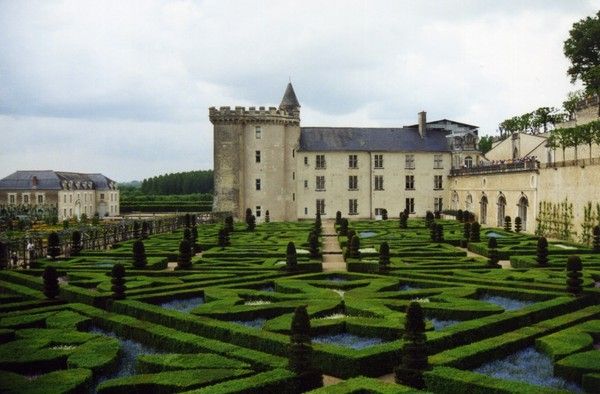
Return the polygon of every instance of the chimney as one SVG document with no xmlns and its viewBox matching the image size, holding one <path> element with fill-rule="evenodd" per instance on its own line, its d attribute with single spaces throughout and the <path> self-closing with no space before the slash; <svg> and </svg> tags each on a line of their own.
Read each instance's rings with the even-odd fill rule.
<svg viewBox="0 0 600 394">
<path fill-rule="evenodd" d="M 422 111 L 418 113 L 418 130 L 420 135 L 422 139 L 424 139 L 426 135 L 426 111 Z"/>
</svg>

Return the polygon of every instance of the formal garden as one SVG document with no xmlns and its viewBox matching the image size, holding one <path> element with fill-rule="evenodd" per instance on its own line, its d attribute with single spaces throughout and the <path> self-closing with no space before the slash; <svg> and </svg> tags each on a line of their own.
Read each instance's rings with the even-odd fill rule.
<svg viewBox="0 0 600 394">
<path fill-rule="evenodd" d="M 0 393 L 301 393 L 397 393 L 420 392 L 447 393 L 528 393 L 597 392 L 600 385 L 600 230 L 591 247 L 540 238 L 508 228 L 482 228 L 467 215 L 457 220 L 437 217 L 411 218 L 407 215 L 376 221 L 350 221 L 338 215 L 332 235 L 326 232 L 320 218 L 313 221 L 257 224 L 250 211 L 244 221 L 234 223 L 231 218 L 200 224 L 188 215 L 159 232 L 144 231 L 139 223 L 135 235 L 113 238 L 108 248 L 80 248 L 76 238 L 69 238 L 71 254 L 65 258 L 64 248 L 52 249 L 55 241 L 46 242 L 48 257 L 32 259 L 27 269 L 0 270 Z M 348 269 L 329 272 L 323 262 L 324 237 L 336 237 Z"/>
</svg>

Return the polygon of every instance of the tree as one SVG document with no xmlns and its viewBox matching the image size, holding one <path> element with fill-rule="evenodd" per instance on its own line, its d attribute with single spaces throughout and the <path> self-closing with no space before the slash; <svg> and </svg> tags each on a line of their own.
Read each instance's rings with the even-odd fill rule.
<svg viewBox="0 0 600 394">
<path fill-rule="evenodd" d="M 386 242 L 382 242 L 379 249 L 379 271 L 382 272 L 386 272 L 389 270 L 390 260 L 390 251 L 389 244 Z"/>
<path fill-rule="evenodd" d="M 336 213 L 335 224 L 339 226 L 341 223 L 342 215 L 341 211 L 337 211 Z"/>
<path fill-rule="evenodd" d="M 57 295 L 58 297 L 59 291 L 58 274 L 56 268 L 52 266 L 46 266 L 42 275 L 43 279 L 43 292 L 45 296 L 49 299 L 54 299 Z"/>
<path fill-rule="evenodd" d="M 135 239 L 140 238 L 140 224 L 138 221 L 134 221 L 133 226 L 133 236 Z"/>
<path fill-rule="evenodd" d="M 348 219 L 344 218 L 342 218 L 340 224 L 340 235 L 345 236 L 347 236 L 348 232 Z"/>
<path fill-rule="evenodd" d="M 315 259 L 320 257 L 319 256 L 319 244 L 318 235 L 313 231 L 311 231 L 309 235 L 309 247 L 310 257 Z"/>
<path fill-rule="evenodd" d="M 186 227 L 183 232 L 183 239 L 186 240 L 191 243 L 192 239 L 192 235 L 191 230 L 189 227 Z"/>
<path fill-rule="evenodd" d="M 252 218 L 252 210 L 249 208 L 246 209 L 245 217 L 245 221 L 247 226 L 247 230 L 251 231 L 253 230 L 250 230 Z"/>
<path fill-rule="evenodd" d="M 444 241 L 444 230 L 443 225 L 440 224 L 436 224 L 434 225 L 435 229 L 435 242 L 440 243 Z"/>
<path fill-rule="evenodd" d="M 71 254 L 74 256 L 78 255 L 81 252 L 82 248 L 82 235 L 80 231 L 76 230 L 72 232 L 71 237 Z"/>
<path fill-rule="evenodd" d="M 60 240 L 58 234 L 55 232 L 51 232 L 48 236 L 48 255 L 53 259 L 51 260 L 55 260 L 57 256 L 59 256 L 61 251 L 60 248 Z"/>
<path fill-rule="evenodd" d="M 306 392 L 323 385 L 322 374 L 314 367 L 311 341 L 310 326 L 310 318 L 307 312 L 306 306 L 298 306 L 295 310 L 292 320 L 289 351 L 288 368 L 300 377 L 296 381 L 298 386 L 297 392 Z"/>
<path fill-rule="evenodd" d="M 229 240 L 228 233 L 225 228 L 221 228 L 218 233 L 218 245 L 223 249 L 227 246 L 229 245 Z"/>
<path fill-rule="evenodd" d="M 401 212 L 403 213 L 400 213 L 399 227 L 403 229 L 409 228 L 408 227 L 408 217 L 406 213 L 405 212 Z"/>
<path fill-rule="evenodd" d="M 121 300 L 125 298 L 126 285 L 125 284 L 125 268 L 122 263 L 117 263 L 112 267 L 111 276 L 112 277 L 111 281 L 112 285 L 111 289 L 113 293 L 113 299 L 117 300 Z"/>
<path fill-rule="evenodd" d="M 497 248 L 498 247 L 497 240 L 495 237 L 490 237 L 488 240 L 488 266 L 496 268 L 500 266 L 498 264 L 499 260 L 499 256 Z"/>
<path fill-rule="evenodd" d="M 567 72 L 570 77 L 572 83 L 578 80 L 582 81 L 585 87 L 585 92 L 589 95 L 600 95 L 600 45 L 597 44 L 600 42 L 600 11 L 593 17 L 588 17 L 575 23 L 569 33 L 569 37 L 564 43 L 563 49 L 565 55 L 569 60 L 572 63 Z M 598 107 L 598 115 L 600 115 L 600 104 Z"/>
<path fill-rule="evenodd" d="M 250 231 L 254 231 L 256 227 L 256 219 L 255 215 L 250 215 L 247 221 L 247 230 Z"/>
<path fill-rule="evenodd" d="M 517 216 L 514 221 L 514 228 L 516 233 L 520 233 L 522 229 L 522 222 L 521 218 Z"/>
<path fill-rule="evenodd" d="M 491 136 L 484 136 L 480 138 L 478 147 L 482 154 L 486 154 L 488 152 L 492 149 L 493 139 Z"/>
<path fill-rule="evenodd" d="M 425 319 L 423 310 L 418 302 L 413 301 L 407 306 L 403 339 L 404 343 L 402 351 L 402 358 L 401 363 L 395 370 L 395 379 L 397 383 L 407 385 L 421 389 L 425 388 L 425 383 L 423 377 L 423 372 L 429 369 L 428 358 L 427 339 L 425 333 Z"/>
<path fill-rule="evenodd" d="M 227 233 L 232 233 L 234 230 L 234 224 L 233 217 L 231 216 L 227 216 L 225 219 L 225 223 L 224 228 Z"/>
<path fill-rule="evenodd" d="M 511 230 L 512 225 L 511 221 L 511 217 L 509 216 L 505 216 L 504 223 L 504 230 L 508 232 L 512 231 Z"/>
<path fill-rule="evenodd" d="M 191 217 L 189 213 L 186 213 L 184 216 L 184 224 L 186 228 L 192 227 L 191 226 Z"/>
<path fill-rule="evenodd" d="M 316 216 L 314 227 L 315 230 L 318 235 L 320 235 L 322 230 L 322 225 L 321 216 L 320 212 L 317 211 Z"/>
<path fill-rule="evenodd" d="M 265 223 L 270 223 L 270 215 L 269 210 L 266 210 L 265 215 Z"/>
<path fill-rule="evenodd" d="M 141 238 L 143 239 L 147 239 L 149 235 L 149 225 L 147 221 L 142 221 L 141 228 Z"/>
<path fill-rule="evenodd" d="M 470 235 L 470 241 L 473 242 L 480 242 L 480 229 L 481 227 L 479 223 L 477 222 L 475 222 L 471 224 Z"/>
<path fill-rule="evenodd" d="M 201 246 L 197 243 L 198 237 L 198 231 L 197 226 L 193 223 L 191 230 L 191 241 L 193 246 L 193 250 L 194 254 L 202 251 Z"/>
<path fill-rule="evenodd" d="M 350 257 L 359 259 L 360 257 L 360 240 L 358 236 L 354 235 L 351 240 L 350 243 Z"/>
<path fill-rule="evenodd" d="M 463 238 L 467 241 L 469 241 L 471 238 L 471 224 L 467 222 L 466 221 L 463 225 Z"/>
<path fill-rule="evenodd" d="M 0 242 L 0 269 L 4 269 L 8 267 L 8 247 L 6 243 L 1 241 Z"/>
<path fill-rule="evenodd" d="M 288 271 L 295 271 L 297 268 L 297 252 L 294 243 L 290 241 L 287 246 L 286 251 L 286 266 Z"/>
<path fill-rule="evenodd" d="M 569 92 L 565 101 L 563 101 L 563 109 L 567 112 L 569 120 L 574 120 L 578 104 L 585 98 L 585 93 L 581 90 L 576 90 L 578 91 Z"/>
<path fill-rule="evenodd" d="M 435 222 L 428 226 L 428 227 L 430 230 L 430 238 L 431 242 L 435 242 L 436 238 L 436 226 Z"/>
<path fill-rule="evenodd" d="M 382 220 L 386 221 L 387 219 L 388 221 L 388 214 L 387 209 L 383 209 L 382 212 Z"/>
<path fill-rule="evenodd" d="M 536 257 L 537 262 L 540 267 L 547 267 L 548 265 L 548 243 L 546 238 L 544 237 L 540 237 L 537 242 L 537 246 L 536 250 L 537 258 Z"/>
<path fill-rule="evenodd" d="M 460 208 L 456 213 L 456 220 L 460 221 L 458 222 L 463 222 L 464 220 L 464 215 L 462 210 Z"/>
<path fill-rule="evenodd" d="M 435 220 L 434 214 L 430 211 L 428 210 L 426 213 L 425 219 L 425 223 L 426 227 L 431 229 L 433 224 L 434 224 L 434 218 Z"/>
<path fill-rule="evenodd" d="M 567 261 L 567 291 L 573 295 L 577 296 L 582 293 L 582 288 L 583 280 L 581 279 L 583 275 L 581 271 L 583 267 L 580 257 L 576 256 L 570 256 Z"/>
<path fill-rule="evenodd" d="M 146 256 L 144 243 L 141 239 L 137 239 L 133 244 L 133 266 L 138 269 L 142 269 L 146 267 L 147 263 L 147 259 Z"/>
<path fill-rule="evenodd" d="M 183 239 L 179 245 L 179 252 L 177 264 L 179 269 L 189 269 L 192 267 L 191 258 L 192 257 L 191 250 L 191 245 L 188 239 Z"/>
<path fill-rule="evenodd" d="M 600 253 L 600 226 L 595 226 L 593 229 L 593 244 L 592 242 L 593 247 L 593 251 L 596 253 Z"/>
</svg>

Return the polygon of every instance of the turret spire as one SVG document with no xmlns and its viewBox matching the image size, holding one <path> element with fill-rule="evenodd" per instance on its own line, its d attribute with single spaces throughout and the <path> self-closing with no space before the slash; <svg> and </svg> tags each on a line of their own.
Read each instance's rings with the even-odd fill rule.
<svg viewBox="0 0 600 394">
<path fill-rule="evenodd" d="M 300 109 L 300 105 L 293 88 L 291 81 L 288 84 L 281 102 L 279 108 L 287 111 L 296 110 Z"/>
</svg>

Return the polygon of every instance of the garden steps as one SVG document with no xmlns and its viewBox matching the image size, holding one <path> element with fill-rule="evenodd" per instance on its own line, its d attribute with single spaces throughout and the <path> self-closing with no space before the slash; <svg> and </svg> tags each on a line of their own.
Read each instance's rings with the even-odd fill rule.
<svg viewBox="0 0 600 394">
<path fill-rule="evenodd" d="M 332 220 L 323 221 L 323 262 L 322 266 L 324 272 L 341 271 L 347 271 L 347 267 L 340 247 L 337 238 L 337 234 L 335 230 L 335 222 Z"/>
</svg>

